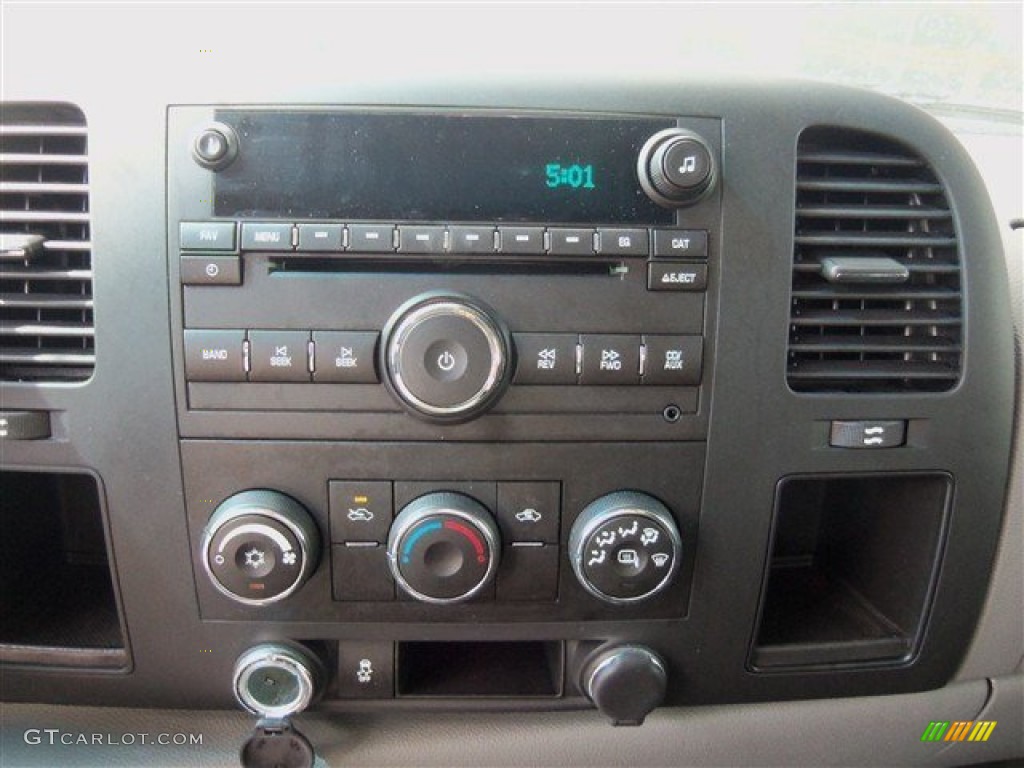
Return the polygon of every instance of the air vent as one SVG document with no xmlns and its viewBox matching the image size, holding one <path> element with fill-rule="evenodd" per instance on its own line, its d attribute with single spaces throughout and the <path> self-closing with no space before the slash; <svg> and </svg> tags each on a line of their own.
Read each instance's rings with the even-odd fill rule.
<svg viewBox="0 0 1024 768">
<path fill-rule="evenodd" d="M 82 112 L 69 104 L 0 104 L 0 379 L 10 381 L 66 381 L 88 379 L 94 366 L 94 339 L 86 125 Z"/>
<path fill-rule="evenodd" d="M 923 160 L 900 144 L 867 133 L 831 128 L 805 130 L 798 145 L 795 235 L 787 380 L 792 389 L 801 392 L 933 392 L 953 389 L 960 376 L 962 348 L 962 311 L 960 261 L 952 213 L 942 184 Z"/>
</svg>

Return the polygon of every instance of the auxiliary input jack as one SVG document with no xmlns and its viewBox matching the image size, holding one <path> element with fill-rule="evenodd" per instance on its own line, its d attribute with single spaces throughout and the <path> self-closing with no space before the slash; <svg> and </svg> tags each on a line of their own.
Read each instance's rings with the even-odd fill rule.
<svg viewBox="0 0 1024 768">
<path fill-rule="evenodd" d="M 682 412 L 679 406 L 673 404 L 665 407 L 662 413 L 664 419 L 670 423 L 676 423 L 681 419 Z"/>
</svg>

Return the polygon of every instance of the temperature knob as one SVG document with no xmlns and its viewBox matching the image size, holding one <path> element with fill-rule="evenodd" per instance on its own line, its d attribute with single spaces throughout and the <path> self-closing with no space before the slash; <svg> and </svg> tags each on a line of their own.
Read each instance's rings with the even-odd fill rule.
<svg viewBox="0 0 1024 768">
<path fill-rule="evenodd" d="M 569 548 L 573 569 L 581 585 L 593 595 L 606 602 L 617 604 L 637 602 L 651 597 L 669 584 L 678 570 L 682 544 L 677 528 L 670 512 L 661 502 L 645 494 L 629 491 L 622 491 L 598 498 L 585 508 L 575 522 L 570 533 Z"/>
<path fill-rule="evenodd" d="M 421 497 L 408 504 L 395 519 L 388 538 L 388 554 L 391 570 L 396 582 L 412 597 L 425 602 L 440 604 L 465 601 L 482 592 L 493 580 L 499 557 L 499 536 L 496 525 L 487 509 L 470 497 L 450 492 L 437 492 Z"/>
<path fill-rule="evenodd" d="M 314 569 L 320 546 L 317 527 L 304 507 L 292 498 L 274 491 L 250 490 L 231 496 L 217 507 L 204 532 L 202 550 L 206 570 L 214 586 L 222 593 L 236 601 L 249 605 L 260 606 L 283 599 L 298 589 Z"/>
<path fill-rule="evenodd" d="M 642 186 L 650 198 L 664 207 L 681 207 L 693 204 L 713 188 L 716 177 L 715 166 L 712 153 L 705 141 L 695 134 L 679 129 L 667 129 L 656 134 L 649 139 L 641 150 L 638 161 L 638 176 Z"/>
</svg>

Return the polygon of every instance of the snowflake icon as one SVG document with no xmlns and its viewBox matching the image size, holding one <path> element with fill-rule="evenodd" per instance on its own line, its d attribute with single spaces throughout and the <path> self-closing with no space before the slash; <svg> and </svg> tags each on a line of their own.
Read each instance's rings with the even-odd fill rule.
<svg viewBox="0 0 1024 768">
<path fill-rule="evenodd" d="M 263 551 L 254 548 L 244 553 L 244 560 L 245 566 L 254 569 L 258 568 L 265 564 L 265 555 Z"/>
</svg>

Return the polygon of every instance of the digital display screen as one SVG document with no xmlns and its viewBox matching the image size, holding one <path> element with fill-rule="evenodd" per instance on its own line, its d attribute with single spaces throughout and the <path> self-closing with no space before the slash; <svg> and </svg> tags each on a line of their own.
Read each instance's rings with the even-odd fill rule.
<svg viewBox="0 0 1024 768">
<path fill-rule="evenodd" d="M 635 168 L 640 148 L 651 135 L 675 123 L 666 119 L 642 119 L 342 112 L 272 112 L 219 110 L 215 119 L 233 126 L 239 137 L 239 158 L 215 176 L 215 216 L 317 219 L 606 224 L 663 224 L 673 222 L 673 213 L 650 201 L 639 185 Z"/>
</svg>

